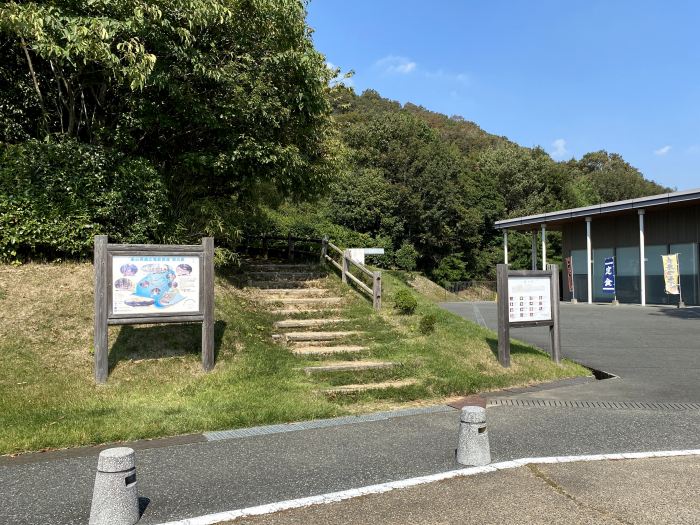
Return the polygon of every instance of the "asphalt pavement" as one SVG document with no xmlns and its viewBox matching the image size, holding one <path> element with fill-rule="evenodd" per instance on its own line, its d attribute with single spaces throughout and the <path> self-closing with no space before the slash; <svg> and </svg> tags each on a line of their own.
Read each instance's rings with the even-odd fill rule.
<svg viewBox="0 0 700 525">
<path fill-rule="evenodd" d="M 491 400 L 598 400 L 628 401 L 620 404 L 573 403 L 569 406 L 490 406 L 486 409 L 493 462 L 530 457 L 700 448 L 700 409 L 670 402 L 700 402 L 697 343 L 700 339 L 700 320 L 689 310 L 682 316 L 656 308 L 562 305 L 563 354 L 589 366 L 620 375 L 617 379 L 564 381 L 550 386 L 492 394 Z M 141 524 L 153 524 L 459 469 L 455 459 L 460 411 L 443 407 L 409 415 L 403 412 L 369 421 L 360 417 L 350 423 L 346 418 L 323 427 L 281 432 L 279 428 L 249 436 L 209 441 L 202 435 L 140 444 L 137 454 L 138 485 L 144 508 Z M 60 452 L 41 453 L 15 458 L 0 458 L 0 523 L 13 525 L 47 523 L 56 525 L 87 523 L 99 447 Z M 492 305 L 460 303 L 445 307 L 490 323 Z M 522 328 L 513 335 L 546 348 L 546 331 Z M 455 505 L 474 492 L 470 500 L 479 509 L 479 490 L 456 484 Z M 415 523 L 429 523 L 418 507 Z M 595 513 L 589 523 L 609 523 Z M 550 494 L 561 511 L 567 507 Z M 504 480 L 498 486 L 507 486 L 513 480 Z"/>
<path fill-rule="evenodd" d="M 237 519 L 234 525 L 362 525 L 370 523 L 389 525 L 413 524 L 418 525 L 514 525 L 585 525 L 595 524 L 618 525 L 641 524 L 695 525 L 700 522 L 700 457 L 691 457 L 556 464 L 528 465 L 515 470 L 503 470 L 471 477 L 457 478 L 409 488 L 332 503 L 290 510 L 262 516 Z"/>
<path fill-rule="evenodd" d="M 700 402 L 700 307 L 680 309 L 674 307 L 597 304 L 579 304 L 561 303 L 561 347 L 562 355 L 586 366 L 617 375 L 619 379 L 577 385 L 548 392 L 533 392 L 522 397 L 572 400 L 674 402 Z M 494 330 L 497 326 L 497 311 L 495 302 L 453 302 L 440 305 L 452 312 Z M 549 329 L 545 327 L 511 329 L 511 337 L 534 345 L 550 351 Z"/>
<path fill-rule="evenodd" d="M 408 416 L 400 416 L 376 421 L 234 439 L 186 444 L 139 450 L 137 456 L 139 494 L 149 500 L 140 523 L 152 524 L 425 475 L 461 468 L 455 461 L 459 421 L 458 409 Z M 609 453 L 700 448 L 700 411 L 618 410 L 611 409 L 520 407 L 495 406 L 487 409 L 488 423 L 493 461 L 556 455 Z M 84 448 L 82 456 L 53 459 L 51 453 L 0 463 L 0 524 L 74 524 L 87 522 L 95 473 L 97 450 Z"/>
</svg>

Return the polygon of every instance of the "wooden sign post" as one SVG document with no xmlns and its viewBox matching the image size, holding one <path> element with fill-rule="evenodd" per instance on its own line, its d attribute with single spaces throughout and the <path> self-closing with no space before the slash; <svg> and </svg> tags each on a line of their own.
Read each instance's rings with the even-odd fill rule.
<svg viewBox="0 0 700 525">
<path fill-rule="evenodd" d="M 557 265 L 549 265 L 546 271 L 529 270 L 519 271 L 509 270 L 508 264 L 497 264 L 498 360 L 503 367 L 510 367 L 510 327 L 550 326 L 551 356 L 553 361 L 560 364 L 559 292 L 559 275 Z"/>
<path fill-rule="evenodd" d="M 214 241 L 211 237 L 203 238 L 201 245 L 149 245 L 109 244 L 107 236 L 95 236 L 94 253 L 95 295 L 94 350 L 94 370 L 96 383 L 105 383 L 108 376 L 108 325 L 202 322 L 202 367 L 206 372 L 214 367 L 214 271 L 213 267 Z"/>
</svg>

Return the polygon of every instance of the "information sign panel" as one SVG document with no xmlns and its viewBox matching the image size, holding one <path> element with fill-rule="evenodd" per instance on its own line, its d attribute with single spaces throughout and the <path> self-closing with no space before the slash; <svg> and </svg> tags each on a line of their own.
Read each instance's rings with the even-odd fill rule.
<svg viewBox="0 0 700 525">
<path fill-rule="evenodd" d="M 95 278 L 94 356 L 95 362 L 95 379 L 97 383 L 105 383 L 108 375 L 108 325 L 197 322 L 202 324 L 202 367 L 206 372 L 214 367 L 214 238 L 203 238 L 201 245 L 156 245 L 110 244 L 106 235 L 95 236 L 94 258 Z"/>
<path fill-rule="evenodd" d="M 540 321 L 552 321 L 551 296 L 551 275 L 540 277 L 530 277 L 508 276 L 509 323 Z"/>
<path fill-rule="evenodd" d="M 540 326 L 548 326 L 550 331 L 552 358 L 556 363 L 560 363 L 559 300 L 559 271 L 557 265 L 549 265 L 547 271 L 527 270 L 510 270 L 508 264 L 497 264 L 497 279 L 498 343 L 498 359 L 502 366 L 506 367 L 510 366 L 510 327 L 516 328 Z"/>
<path fill-rule="evenodd" d="M 200 257 L 171 255 L 157 256 L 115 256 L 111 260 L 112 315 L 155 314 L 169 315 L 175 313 L 200 312 Z"/>
</svg>

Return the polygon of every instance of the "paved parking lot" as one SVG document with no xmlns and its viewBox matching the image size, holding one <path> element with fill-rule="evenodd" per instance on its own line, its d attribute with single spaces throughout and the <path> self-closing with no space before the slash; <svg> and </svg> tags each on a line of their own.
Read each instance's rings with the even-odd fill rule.
<svg viewBox="0 0 700 525">
<path fill-rule="evenodd" d="M 519 397 L 529 397 L 570 400 L 673 402 L 700 402 L 700 308 L 677 309 L 672 307 L 598 304 L 593 305 L 561 303 L 562 355 L 592 368 L 615 374 L 620 378 L 532 393 Z M 497 325 L 496 303 L 491 302 L 454 302 L 440 305 L 454 313 L 495 330 Z M 511 336 L 549 351 L 550 346 L 548 328 L 511 328 Z"/>
</svg>

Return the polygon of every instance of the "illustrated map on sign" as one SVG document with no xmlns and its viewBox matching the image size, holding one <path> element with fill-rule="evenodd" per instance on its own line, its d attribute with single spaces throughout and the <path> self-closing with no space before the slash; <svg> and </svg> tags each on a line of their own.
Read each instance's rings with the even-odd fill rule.
<svg viewBox="0 0 700 525">
<path fill-rule="evenodd" d="M 186 313 L 199 311 L 199 282 L 200 276 L 199 257 L 185 256 L 114 256 L 112 260 L 112 314 L 164 313 Z"/>
<path fill-rule="evenodd" d="M 552 319 L 551 308 L 551 302 L 550 277 L 520 277 L 508 276 L 508 300 L 509 322 L 514 323 L 521 322 L 544 321 L 548 321 Z"/>
</svg>

